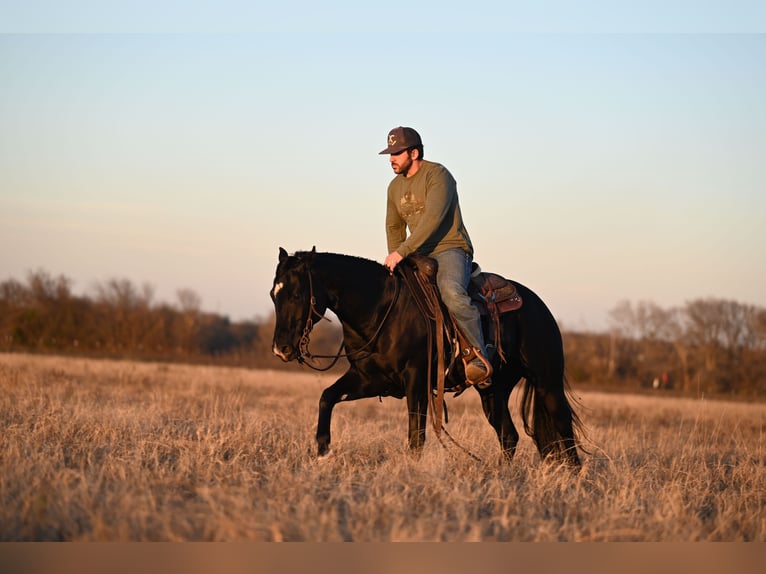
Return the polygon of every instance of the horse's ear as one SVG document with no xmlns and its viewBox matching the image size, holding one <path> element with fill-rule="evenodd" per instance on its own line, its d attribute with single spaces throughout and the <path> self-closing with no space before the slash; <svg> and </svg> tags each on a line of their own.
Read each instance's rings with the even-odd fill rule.
<svg viewBox="0 0 766 574">
<path fill-rule="evenodd" d="M 312 254 L 316 254 L 316 246 L 314 245 L 311 252 Z"/>
<path fill-rule="evenodd" d="M 279 249 L 279 261 L 281 262 L 288 257 L 288 252 L 287 254 L 286 250 L 281 247 Z"/>
</svg>

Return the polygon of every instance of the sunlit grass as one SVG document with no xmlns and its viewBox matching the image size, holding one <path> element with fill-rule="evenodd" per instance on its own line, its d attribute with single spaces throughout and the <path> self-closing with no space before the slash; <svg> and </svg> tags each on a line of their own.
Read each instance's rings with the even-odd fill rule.
<svg viewBox="0 0 766 574">
<path fill-rule="evenodd" d="M 451 541 L 766 540 L 766 405 L 579 392 L 591 442 L 581 473 L 541 463 L 530 439 L 523 435 L 513 464 L 500 464 L 499 446 L 473 392 L 450 400 L 449 434 L 481 460 L 476 461 L 448 442 L 442 448 L 430 428 L 423 454 L 415 457 L 407 451 L 405 402 L 389 398 L 341 404 L 335 410 L 332 457 L 317 461 L 313 442 L 319 394 L 335 377 L 265 371 L 8 355 L 0 356 L 0 540 Z"/>
</svg>

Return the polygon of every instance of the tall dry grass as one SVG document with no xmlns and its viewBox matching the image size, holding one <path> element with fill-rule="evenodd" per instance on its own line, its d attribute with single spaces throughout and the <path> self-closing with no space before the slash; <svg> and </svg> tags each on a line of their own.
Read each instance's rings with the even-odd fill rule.
<svg viewBox="0 0 766 574">
<path fill-rule="evenodd" d="M 473 392 L 450 400 L 449 433 L 481 459 L 478 463 L 453 446 L 441 447 L 431 431 L 422 455 L 413 457 L 406 448 L 406 403 L 391 398 L 339 404 L 333 423 L 333 456 L 325 461 L 315 460 L 313 439 L 319 394 L 335 377 L 278 372 L 11 355 L 0 355 L 0 540 L 325 541 L 603 541 L 626 540 L 663 541 L 766 540 L 766 405 L 579 392 L 586 408 L 581 413 L 594 445 L 579 474 L 541 463 L 530 439 L 523 436 L 513 465 L 499 464 L 499 447 Z"/>
</svg>

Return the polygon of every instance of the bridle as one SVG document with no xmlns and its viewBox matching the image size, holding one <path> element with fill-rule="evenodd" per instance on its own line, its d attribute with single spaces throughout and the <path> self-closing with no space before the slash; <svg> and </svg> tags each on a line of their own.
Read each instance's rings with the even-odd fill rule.
<svg viewBox="0 0 766 574">
<path fill-rule="evenodd" d="M 316 298 L 314 294 L 312 274 L 309 266 L 307 271 L 309 287 L 309 311 L 303 331 L 298 344 L 298 356 L 297 361 L 316 371 L 324 372 L 332 368 L 340 358 L 355 358 L 367 350 L 367 357 L 371 353 L 368 349 L 378 338 L 399 296 L 400 288 L 399 281 L 395 281 L 395 291 L 386 311 L 371 338 L 361 347 L 352 352 L 342 352 L 346 341 L 342 341 L 337 353 L 333 355 L 316 355 L 311 353 L 309 349 L 310 335 L 314 325 L 314 316 L 321 320 L 331 321 L 318 311 L 316 307 Z M 312 360 L 319 359 L 332 359 L 331 363 L 324 367 L 319 367 L 306 361 L 306 359 Z"/>
</svg>

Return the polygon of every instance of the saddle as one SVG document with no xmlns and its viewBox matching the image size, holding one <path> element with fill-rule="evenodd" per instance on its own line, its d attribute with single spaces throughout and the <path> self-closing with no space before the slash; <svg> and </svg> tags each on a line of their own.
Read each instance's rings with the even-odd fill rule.
<svg viewBox="0 0 766 574">
<path fill-rule="evenodd" d="M 492 318 L 521 308 L 523 301 L 513 282 L 495 273 L 483 272 L 477 263 L 473 263 L 471 279 L 467 290 L 472 301 L 482 315 Z M 432 258 L 416 254 L 408 256 L 407 261 L 413 269 L 430 283 L 435 283 L 436 279 L 437 265 L 436 261 Z"/>
<path fill-rule="evenodd" d="M 522 299 L 513 283 L 498 274 L 483 272 L 478 264 L 473 263 L 473 270 L 468 288 L 468 294 L 482 315 L 488 315 L 492 318 L 495 314 L 500 315 L 505 313 L 518 310 L 523 304 Z"/>
<path fill-rule="evenodd" d="M 523 301 L 514 283 L 498 274 L 483 272 L 478 264 L 473 263 L 472 273 L 467 290 L 470 297 L 480 314 L 488 318 L 489 331 L 486 342 L 494 346 L 503 362 L 507 362 L 500 339 L 500 315 L 518 310 L 522 307 Z M 430 297 L 423 283 L 428 283 L 432 285 L 431 293 L 435 292 L 436 276 L 438 266 L 436 261 L 432 258 L 416 254 L 408 256 L 405 260 L 416 274 L 420 276 L 420 282 L 424 298 Z M 463 338 L 459 333 L 461 342 Z"/>
</svg>

